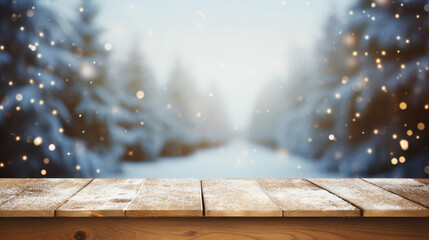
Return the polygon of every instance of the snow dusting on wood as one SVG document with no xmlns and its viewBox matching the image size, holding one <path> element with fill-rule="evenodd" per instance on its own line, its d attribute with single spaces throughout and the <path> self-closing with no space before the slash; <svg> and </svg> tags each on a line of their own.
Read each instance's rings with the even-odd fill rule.
<svg viewBox="0 0 429 240">
<path fill-rule="evenodd" d="M 360 179 L 308 179 L 312 182 L 321 187 L 326 189 L 362 209 L 363 213 L 363 216 L 390 216 L 395 217 L 418 216 L 429 216 L 429 210 L 415 203 L 383 189 Z"/>
<path fill-rule="evenodd" d="M 283 215 L 286 216 L 318 217 L 325 216 L 360 216 L 360 210 L 349 203 L 323 189 L 320 188 L 305 180 L 299 179 L 259 179 L 258 181 L 261 185 L 283 210 Z"/>
<path fill-rule="evenodd" d="M 174 216 L 178 217 L 193 216 L 202 216 L 202 210 L 201 187 L 199 179 L 147 179 L 141 188 L 138 194 L 132 202 L 126 209 L 126 216 Z"/>
<path fill-rule="evenodd" d="M 0 217 L 15 217 L 24 216 L 28 217 L 49 216 L 54 217 L 54 211 L 69 198 L 81 189 L 91 181 L 91 179 L 39 179 L 41 180 L 36 180 L 29 184 L 28 188 L 7 202 L 0 206 Z"/>
<path fill-rule="evenodd" d="M 1 179 L 0 184 L 0 205 L 1 205 L 15 197 L 15 196 L 19 194 L 30 186 L 35 180 L 36 179 Z"/>
<path fill-rule="evenodd" d="M 282 216 L 282 211 L 277 205 L 264 191 L 255 180 L 227 179 L 208 179 L 202 181 L 203 192 L 205 211 L 206 216 Z"/>
<path fill-rule="evenodd" d="M 348 217 L 356 216 L 371 217 L 418 217 L 429 216 L 428 200 L 429 192 L 429 185 L 422 179 L 260 179 L 206 179 L 201 181 L 196 179 L 33 179 L 0 179 L 0 217 L 158 217 L 203 217 L 203 211 L 207 217 Z"/>
<path fill-rule="evenodd" d="M 71 198 L 56 211 L 57 216 L 83 217 L 88 216 L 124 216 L 124 210 L 129 205 L 136 195 L 139 188 L 144 181 L 144 179 L 94 179 L 90 184 L 77 194 Z"/>
<path fill-rule="evenodd" d="M 414 179 L 378 179 L 374 178 L 372 179 L 364 179 L 367 181 L 394 193 L 418 203 L 424 206 L 429 207 L 429 185 L 423 183 Z"/>
</svg>

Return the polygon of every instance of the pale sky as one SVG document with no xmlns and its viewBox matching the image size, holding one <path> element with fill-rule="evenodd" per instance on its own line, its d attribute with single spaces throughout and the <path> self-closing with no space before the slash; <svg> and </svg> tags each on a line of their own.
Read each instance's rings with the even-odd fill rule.
<svg viewBox="0 0 429 240">
<path fill-rule="evenodd" d="M 315 42 L 320 39 L 323 23 L 333 9 L 342 14 L 350 2 L 345 0 L 318 0 L 310 1 L 288 0 L 260 1 L 254 0 L 179 0 L 123 0 L 119 1 L 100 1 L 101 10 L 98 21 L 106 29 L 101 41 L 112 44 L 112 55 L 118 64 L 122 64 L 137 37 L 141 43 L 140 49 L 145 56 L 147 64 L 151 67 L 161 86 L 165 83 L 177 59 L 181 60 L 181 65 L 185 67 L 203 92 L 213 85 L 217 87 L 224 102 L 231 124 L 240 128 L 245 128 L 249 122 L 256 98 L 265 84 L 276 78 L 285 78 L 293 63 L 288 50 L 297 47 L 304 49 L 311 49 Z"/>
</svg>

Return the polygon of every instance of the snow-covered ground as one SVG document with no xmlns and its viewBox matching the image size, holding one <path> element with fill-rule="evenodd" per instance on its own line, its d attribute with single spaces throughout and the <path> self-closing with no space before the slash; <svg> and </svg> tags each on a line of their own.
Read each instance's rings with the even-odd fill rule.
<svg viewBox="0 0 429 240">
<path fill-rule="evenodd" d="M 345 177 L 339 173 L 324 172 L 316 162 L 296 156 L 290 155 L 284 150 L 275 150 L 248 142 L 244 140 L 235 140 L 226 145 L 214 148 L 200 150 L 192 155 L 183 157 L 167 157 L 148 162 L 127 162 L 121 163 L 122 172 L 116 174 L 104 175 L 101 177 L 133 177 L 156 178 L 299 178 L 322 177 Z"/>
</svg>

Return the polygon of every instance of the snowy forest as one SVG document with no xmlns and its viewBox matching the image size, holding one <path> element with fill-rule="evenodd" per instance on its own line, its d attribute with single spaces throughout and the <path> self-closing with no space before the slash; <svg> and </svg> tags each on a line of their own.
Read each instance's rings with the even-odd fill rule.
<svg viewBox="0 0 429 240">
<path fill-rule="evenodd" d="M 304 59 L 297 63 L 296 69 L 286 82 L 281 80 L 273 82 L 263 90 L 251 124 L 250 138 L 254 141 L 275 147 L 287 149 L 293 153 L 321 162 L 322 167 L 327 170 L 346 172 L 348 176 L 370 176 L 429 177 L 429 143 L 427 126 L 429 118 L 429 45 L 429 2 L 417 0 L 401 1 L 379 0 L 363 0 L 357 2 L 348 12 L 346 18 L 339 18 L 333 13 L 325 24 L 324 37 L 318 44 L 317 55 L 312 63 L 311 71 L 303 71 L 301 65 L 307 65 L 312 60 Z M 271 109 L 268 114 L 264 109 Z"/>
<path fill-rule="evenodd" d="M 175 166 L 189 156 L 204 165 L 204 150 L 214 157 L 204 167 L 207 173 L 216 168 L 229 173 L 216 177 L 241 177 L 235 170 L 248 163 L 254 173 L 266 170 L 267 177 L 271 176 L 269 166 L 274 170 L 285 172 L 281 177 L 296 176 L 290 173 L 312 165 L 315 177 L 332 175 L 320 175 L 316 172 L 337 173 L 349 177 L 429 177 L 429 97 L 426 93 L 429 89 L 429 0 L 358 0 L 342 15 L 335 11 L 330 12 L 323 22 L 322 36 L 311 53 L 300 57 L 300 48 L 296 46 L 285 58 L 294 59 L 288 68 L 293 70 L 274 80 L 264 82 L 249 116 L 249 125 L 243 129 L 233 125 L 227 113 L 229 102 L 222 98 L 222 88 L 214 85 L 202 91 L 197 85 L 199 80 L 188 70 L 189 66 L 177 57 L 165 83 L 161 83 L 151 67 L 151 59 L 138 47 L 142 42 L 138 35 L 127 36 L 128 49 L 113 48 L 111 43 L 103 37 L 104 28 L 96 20 L 103 6 L 96 0 L 83 0 L 74 7 L 71 15 L 60 14 L 48 1 L 26 0 L 0 0 L 0 122 L 1 142 L 0 177 L 74 177 L 127 176 L 131 175 L 113 175 L 120 172 L 123 164 L 133 171 L 139 171 L 141 164 L 170 158 L 170 168 L 181 169 Z M 297 165 L 292 170 L 269 164 L 285 157 L 297 156 L 287 164 Z M 116 51 L 126 55 L 126 61 L 115 61 L 111 54 Z M 268 152 L 257 160 L 251 158 L 258 152 Z M 234 144 L 235 139 L 245 139 L 246 145 Z M 223 154 L 228 151 L 235 151 L 230 159 Z M 205 18 L 204 13 L 198 12 L 198 17 Z M 188 168 L 200 169 L 195 165 Z"/>
<path fill-rule="evenodd" d="M 161 90 L 145 63 L 144 55 L 137 51 L 129 52 L 129 61 L 115 67 L 116 74 L 112 72 L 108 59 L 109 44 L 102 44 L 98 39 L 101 29 L 94 23 L 99 7 L 93 0 L 83 0 L 77 10 L 79 18 L 73 20 L 65 19 L 40 1 L 21 0 L 17 1 L 0 1 L 0 36 L 1 112 L 1 143 L 2 160 L 0 167 L 1 176 L 35 177 L 40 176 L 93 176 L 102 171 L 114 171 L 120 159 L 131 160 L 141 160 L 152 159 L 160 155 L 176 155 L 189 154 L 197 148 L 213 146 L 226 141 L 228 125 L 220 112 L 222 107 L 212 92 L 205 96 L 193 89 L 193 82 L 179 62 L 172 73 L 170 82 Z"/>
</svg>

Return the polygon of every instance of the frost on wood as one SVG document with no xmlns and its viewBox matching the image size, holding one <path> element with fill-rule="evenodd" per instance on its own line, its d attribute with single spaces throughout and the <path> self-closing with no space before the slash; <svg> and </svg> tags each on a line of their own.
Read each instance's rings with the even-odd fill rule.
<svg viewBox="0 0 429 240">
<path fill-rule="evenodd" d="M 427 210 L 427 209 L 415 203 L 401 197 L 395 194 L 393 194 L 369 183 L 359 179 L 310 179 L 310 181 L 323 188 L 343 198 L 362 209 L 364 212 L 364 216 L 366 211 L 382 211 L 409 210 L 413 211 L 422 210 Z"/>
<path fill-rule="evenodd" d="M 33 179 L 2 179 L 0 182 L 0 205 L 8 201 L 26 189 L 35 181 L 37 180 Z"/>
<path fill-rule="evenodd" d="M 358 210 L 352 205 L 333 194 L 312 184 L 305 180 L 299 179 L 260 179 L 259 182 L 273 198 L 282 208 L 285 211 L 324 211 L 347 210 Z"/>
<path fill-rule="evenodd" d="M 146 179 L 145 183 L 141 187 L 137 195 L 130 205 L 126 209 L 127 211 L 131 210 L 136 211 L 172 211 L 170 210 L 178 211 L 183 210 L 198 211 L 202 211 L 201 196 L 201 188 L 199 179 Z"/>
<path fill-rule="evenodd" d="M 120 216 L 124 216 L 123 211 L 135 197 L 139 188 L 144 181 L 144 179 L 94 179 L 91 183 L 61 206 L 57 211 L 57 216 L 83 216 L 96 214 L 101 215 L 108 215 L 117 214 Z"/>
<path fill-rule="evenodd" d="M 260 211 L 271 211 L 275 212 L 280 210 L 278 206 L 274 202 L 263 190 L 255 180 L 227 179 L 208 179 L 202 181 L 204 201 L 206 211 L 210 211 L 241 212 L 253 212 L 256 214 Z"/>
<path fill-rule="evenodd" d="M 58 207 L 74 194 L 86 185 L 91 179 L 43 179 L 41 180 L 35 181 L 25 190 L 7 202 L 0 206 L 0 215 L 8 215 L 18 214 L 22 211 L 26 211 L 30 215 L 34 214 L 36 216 L 42 215 L 43 216 L 54 216 L 54 210 Z"/>
<path fill-rule="evenodd" d="M 379 179 L 374 178 L 372 179 L 365 179 L 365 180 L 392 192 L 411 200 L 423 205 L 429 208 L 429 185 L 423 183 L 414 179 Z"/>
</svg>

